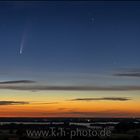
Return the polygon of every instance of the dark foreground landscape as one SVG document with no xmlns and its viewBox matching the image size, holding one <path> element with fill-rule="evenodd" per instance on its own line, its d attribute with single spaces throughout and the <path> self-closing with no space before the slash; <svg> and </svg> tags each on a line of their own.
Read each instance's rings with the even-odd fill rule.
<svg viewBox="0 0 140 140">
<path fill-rule="evenodd" d="M 101 139 L 121 139 L 119 138 L 128 139 L 140 139 L 140 119 L 138 118 L 133 118 L 131 119 L 125 118 L 126 119 L 114 118 L 65 118 L 16 118 L 0 118 L 0 140 L 31 140 L 58 139 L 78 139 L 76 138 L 85 139 L 94 139 L 92 138 Z"/>
</svg>

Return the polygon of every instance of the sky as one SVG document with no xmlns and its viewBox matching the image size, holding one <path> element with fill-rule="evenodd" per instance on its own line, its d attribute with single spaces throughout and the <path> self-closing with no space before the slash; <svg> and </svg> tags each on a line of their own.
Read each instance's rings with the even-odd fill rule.
<svg viewBox="0 0 140 140">
<path fill-rule="evenodd" d="M 140 117 L 140 93 L 140 54 L 140 2 L 106 2 L 76 1 L 58 2 L 54 1 L 50 2 L 0 2 L 0 111 L 0 117 Z"/>
</svg>

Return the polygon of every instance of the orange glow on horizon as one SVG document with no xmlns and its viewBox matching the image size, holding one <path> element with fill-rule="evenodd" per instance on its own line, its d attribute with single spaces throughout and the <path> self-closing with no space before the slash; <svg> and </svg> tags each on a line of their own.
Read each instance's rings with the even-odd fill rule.
<svg viewBox="0 0 140 140">
<path fill-rule="evenodd" d="M 51 104 L 40 104 L 36 103 L 24 105 L 10 105 L 2 106 L 1 104 L 0 108 L 1 112 L 0 113 L 0 117 L 116 117 L 139 117 L 140 115 L 140 109 L 138 108 L 138 104 L 140 107 L 140 103 L 135 101 L 122 102 L 116 101 L 118 102 L 111 101 L 107 101 L 83 102 L 75 101 L 73 102 L 69 101 L 65 101 L 63 102 Z"/>
</svg>

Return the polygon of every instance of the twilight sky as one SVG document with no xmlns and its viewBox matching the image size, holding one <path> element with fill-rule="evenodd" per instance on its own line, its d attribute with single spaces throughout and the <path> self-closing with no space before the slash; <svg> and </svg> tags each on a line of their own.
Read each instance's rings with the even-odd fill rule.
<svg viewBox="0 0 140 140">
<path fill-rule="evenodd" d="M 0 111 L 0 117 L 55 117 L 140 117 L 140 94 L 140 35 L 140 2 L 69 2 L 54 2 L 0 2 Z"/>
</svg>

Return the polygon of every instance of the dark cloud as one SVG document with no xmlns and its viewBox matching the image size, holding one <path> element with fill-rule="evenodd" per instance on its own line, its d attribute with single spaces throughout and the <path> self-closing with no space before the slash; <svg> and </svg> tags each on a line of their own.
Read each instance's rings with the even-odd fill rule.
<svg viewBox="0 0 140 140">
<path fill-rule="evenodd" d="M 119 73 L 113 74 L 116 76 L 129 77 L 140 77 L 140 73 L 135 73 L 132 72 L 128 73 Z"/>
<path fill-rule="evenodd" d="M 137 68 L 133 69 L 122 69 L 117 72 L 113 74 L 114 76 L 127 77 L 140 77 L 140 69 L 139 68 L 135 69 Z"/>
<path fill-rule="evenodd" d="M 0 84 L 0 89 L 4 89 L 17 90 L 28 90 L 33 91 L 48 90 L 55 90 L 59 91 L 57 90 L 73 91 L 132 91 L 136 90 L 134 91 L 140 90 L 140 86 L 132 86 L 134 85 L 130 86 L 44 86 L 38 85 L 34 86 L 30 85 L 12 85 Z"/>
<path fill-rule="evenodd" d="M 17 80 L 15 81 L 6 81 L 0 82 L 0 84 L 22 84 L 31 83 L 35 83 L 35 81 L 27 80 Z"/>
<path fill-rule="evenodd" d="M 68 110 L 68 108 L 65 108 L 61 107 L 63 108 L 59 108 L 57 109 L 61 111 L 64 110 Z"/>
<path fill-rule="evenodd" d="M 70 100 L 71 101 L 100 101 L 104 100 L 115 101 L 125 101 L 132 100 L 130 98 L 122 97 L 105 97 L 103 98 L 78 98 Z"/>
<path fill-rule="evenodd" d="M 121 117 L 132 116 L 133 114 L 134 113 L 120 111 L 116 110 L 108 110 L 104 111 L 99 111 L 95 112 L 97 111 L 86 112 L 76 111 L 71 112 L 67 112 L 64 114 L 74 115 L 84 117 L 102 117 L 100 116 L 107 117 Z"/>
<path fill-rule="evenodd" d="M 59 112 L 55 113 L 57 112 L 46 112 L 42 113 L 42 115 L 51 116 L 51 115 L 54 116 L 54 115 L 59 117 L 60 116 L 69 116 L 70 118 L 70 116 L 74 117 L 72 116 L 89 117 L 101 117 L 99 118 L 104 117 L 116 117 L 114 118 L 119 117 L 125 117 L 130 116 L 128 117 L 135 115 L 131 112 L 127 112 L 116 110 L 112 110 L 96 111 L 77 111 L 79 110 L 75 111 L 77 110 L 66 111 L 62 110 L 63 111 L 59 110 Z"/>
<path fill-rule="evenodd" d="M 46 102 L 44 103 L 36 103 L 39 104 L 59 104 L 59 102 Z"/>
<path fill-rule="evenodd" d="M 0 101 L 0 105 L 20 105 L 29 104 L 29 102 L 19 101 Z"/>
</svg>

